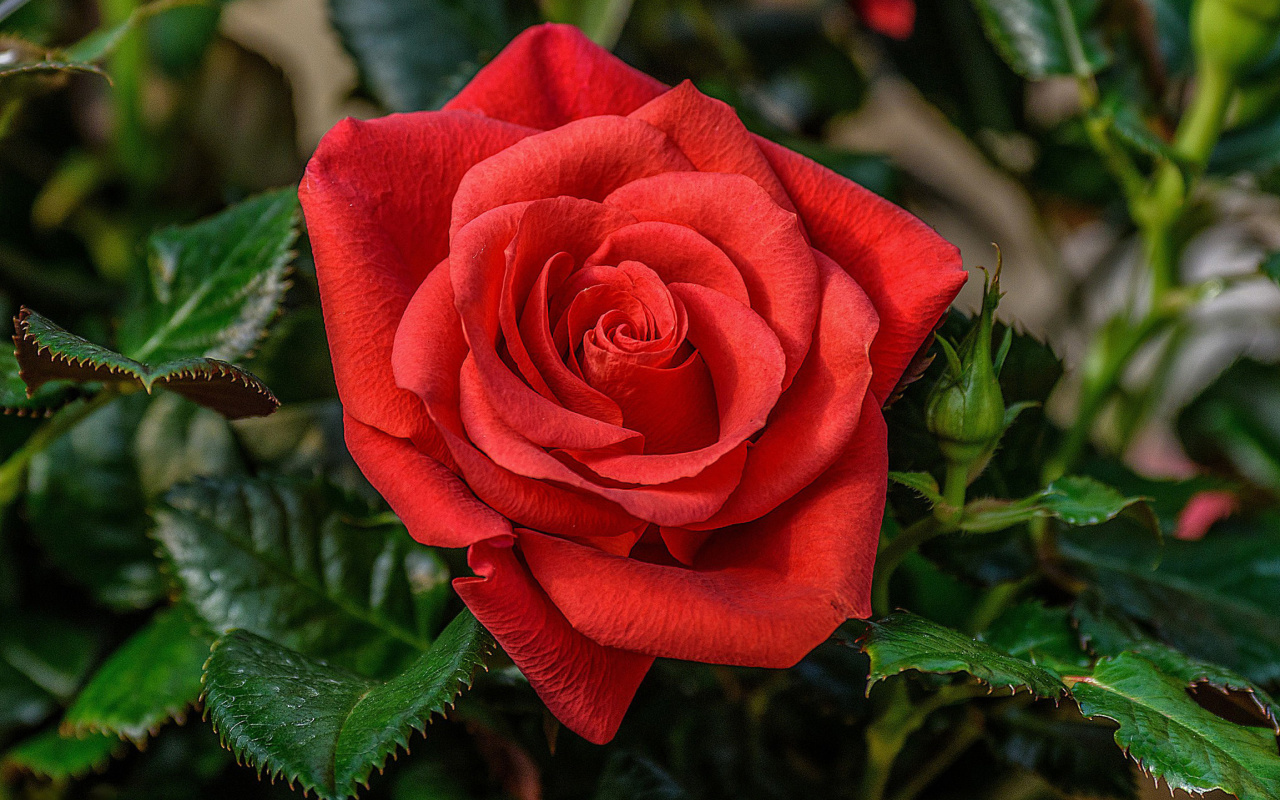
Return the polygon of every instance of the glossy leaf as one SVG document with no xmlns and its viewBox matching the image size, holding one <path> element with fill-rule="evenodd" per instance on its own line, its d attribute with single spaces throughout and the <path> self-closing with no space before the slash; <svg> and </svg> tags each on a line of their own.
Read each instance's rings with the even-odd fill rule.
<svg viewBox="0 0 1280 800">
<path fill-rule="evenodd" d="M 147 296 L 122 321 L 119 338 L 121 352 L 132 359 L 154 363 L 179 362 L 201 358 L 233 362 L 248 353 L 262 338 L 287 289 L 286 272 L 293 255 L 292 248 L 297 237 L 300 214 L 295 190 L 291 187 L 257 196 L 192 225 L 164 229 L 150 236 L 148 257 L 149 279 Z"/>
<path fill-rule="evenodd" d="M 1230 469 L 1258 485 L 1280 491 L 1280 368 L 1250 359 L 1242 359 L 1229 368 L 1186 407 L 1178 418 L 1177 429 L 1188 454 L 1199 462 Z"/>
<path fill-rule="evenodd" d="M 364 85 L 391 111 L 435 110 L 448 101 L 481 65 L 494 56 L 509 38 L 504 5 L 494 0 L 329 0 L 330 17 L 347 50 L 355 57 Z"/>
<path fill-rule="evenodd" d="M 1038 602 L 1029 602 L 1011 608 L 998 618 L 981 636 L 982 640 L 1003 652 L 1051 669 L 1060 674 L 1088 667 L 1091 659 L 1080 647 L 1077 634 L 1071 626 L 1069 611 L 1065 608 L 1049 608 Z"/>
<path fill-rule="evenodd" d="M 1065 476 L 1053 482 L 1045 489 L 1027 498 L 1011 501 L 980 499 L 968 503 L 959 524 L 962 530 L 973 533 L 989 533 L 1027 522 L 1038 517 L 1053 517 L 1073 526 L 1094 526 L 1111 520 L 1127 511 L 1154 533 L 1160 533 L 1159 522 L 1145 502 L 1145 498 L 1124 496 L 1110 487 L 1086 476 Z"/>
<path fill-rule="evenodd" d="M 1068 75 L 1074 73 L 1072 48 L 1079 47 L 1084 62 L 1090 70 L 1096 70 L 1107 63 L 1107 56 L 1096 33 L 1085 29 L 1098 7 L 1098 0 L 974 0 L 988 37 L 1009 66 L 1025 78 L 1038 79 L 1054 75 Z"/>
<path fill-rule="evenodd" d="M 1122 525 L 1062 536 L 1058 549 L 1094 587 L 1101 612 L 1141 621 L 1168 643 L 1196 657 L 1225 665 L 1262 685 L 1280 679 L 1280 620 L 1274 610 L 1280 607 L 1280 525 L 1268 517 L 1255 527 L 1234 520 L 1219 526 L 1211 537 L 1195 542 L 1172 540 L 1161 544 Z"/>
<path fill-rule="evenodd" d="M 0 347 L 0 407 L 4 412 L 24 416 L 46 416 L 72 400 L 79 394 L 71 384 L 59 382 L 52 382 L 45 385 L 28 397 L 27 386 L 21 377 L 18 363 L 16 357 L 8 347 Z"/>
<path fill-rule="evenodd" d="M 392 673 L 429 644 L 434 615 L 419 606 L 419 597 L 438 588 L 439 563 L 427 549 L 409 539 L 399 522 L 372 515 L 367 508 L 331 487 L 312 481 L 281 479 L 201 481 L 172 491 L 155 513 L 155 535 L 188 602 L 217 635 L 239 627 L 285 646 L 373 677 Z"/>
<path fill-rule="evenodd" d="M 1244 800 L 1275 800 L 1280 797 L 1280 757 L 1277 753 L 1275 736 L 1269 731 L 1236 725 L 1202 708 L 1188 696 L 1185 680 L 1164 673 L 1156 664 L 1141 655 L 1127 653 L 1100 661 L 1091 675 L 1072 684 L 1071 691 L 1085 716 L 1109 718 L 1119 725 L 1114 738 L 1150 775 L 1174 788 L 1198 793 L 1220 788 Z"/>
<path fill-rule="evenodd" d="M 427 650 L 401 673 L 381 683 L 296 652 L 247 631 L 236 630 L 222 637 L 215 646 L 205 670 L 205 705 L 215 728 L 238 757 L 291 783 L 295 782 L 325 798 L 347 798 L 399 748 L 406 748 L 413 731 L 422 732 L 431 718 L 451 707 L 491 647 L 491 639 L 470 613 L 465 611 L 450 624 Z"/>
<path fill-rule="evenodd" d="M 127 389 L 142 388 L 151 393 L 154 388 L 163 387 L 232 418 L 269 415 L 280 404 L 267 387 L 247 372 L 231 364 L 211 358 L 188 358 L 149 365 L 126 357 L 68 332 L 34 311 L 24 308 L 15 319 L 16 355 L 22 379 L 33 394 L 49 383 L 67 381 L 110 385 Z"/>
<path fill-rule="evenodd" d="M 891 472 L 889 474 L 889 479 L 893 482 L 907 487 L 934 505 L 939 505 L 945 502 L 941 494 L 937 482 L 930 474 L 922 472 Z"/>
<path fill-rule="evenodd" d="M 81 691 L 64 717 L 63 730 L 69 734 L 108 733 L 140 742 L 156 732 L 160 726 L 172 719 L 182 720 L 186 711 L 200 696 L 202 668 L 214 640 L 186 608 L 178 606 L 161 612 L 116 650 L 98 670 Z"/>
<path fill-rule="evenodd" d="M 996 760 L 1040 773 L 1054 788 L 1074 796 L 1132 798 L 1137 795 L 1135 776 L 1132 764 L 1116 746 L 1112 733 L 1108 728 L 1084 719 L 1071 704 L 1064 704 L 1050 712 L 1041 708 L 1032 709 L 1016 708 L 988 717 L 986 741 Z"/>
<path fill-rule="evenodd" d="M 1026 660 L 1003 653 L 988 644 L 976 640 L 960 632 L 911 614 L 897 613 L 877 622 L 870 622 L 859 644 L 871 659 L 870 682 L 875 682 L 908 670 L 936 673 L 965 672 L 994 687 L 1026 689 L 1042 697 L 1057 697 L 1064 689 L 1056 674 Z"/>
<path fill-rule="evenodd" d="M 93 733 L 85 738 L 61 736 L 56 729 L 49 729 L 23 741 L 5 753 L 0 763 L 10 769 L 15 769 L 57 782 L 64 782 L 103 768 L 115 756 L 125 751 L 127 746 L 114 736 Z"/>
</svg>

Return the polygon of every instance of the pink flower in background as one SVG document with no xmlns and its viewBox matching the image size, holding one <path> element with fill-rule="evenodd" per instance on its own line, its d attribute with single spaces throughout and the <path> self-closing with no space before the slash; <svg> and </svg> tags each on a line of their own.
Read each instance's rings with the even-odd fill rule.
<svg viewBox="0 0 1280 800">
<path fill-rule="evenodd" d="M 872 30 L 895 39 L 902 40 L 907 39 L 913 32 L 916 13 L 915 0 L 854 0 L 854 7 L 865 25 Z"/>
<path fill-rule="evenodd" d="M 1192 541 L 1201 539 L 1214 524 L 1230 516 L 1239 510 L 1239 498 L 1231 492 L 1223 490 L 1208 490 L 1199 492 L 1193 496 L 1179 515 L 1175 533 L 1175 538 Z"/>
</svg>

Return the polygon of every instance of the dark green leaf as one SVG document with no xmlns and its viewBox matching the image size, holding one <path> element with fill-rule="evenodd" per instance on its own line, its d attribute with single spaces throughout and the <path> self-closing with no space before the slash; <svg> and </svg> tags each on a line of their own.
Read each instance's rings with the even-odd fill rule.
<svg viewBox="0 0 1280 800">
<path fill-rule="evenodd" d="M 299 215 L 296 191 L 291 187 L 253 197 L 214 216 L 188 226 L 167 228 L 149 238 L 149 289 L 146 300 L 125 316 L 120 331 L 120 350 L 132 359 L 149 363 L 180 362 L 202 358 L 233 362 L 248 353 L 262 338 L 288 286 L 285 277 L 298 231 Z"/>
<path fill-rule="evenodd" d="M 152 500 L 174 486 L 196 478 L 242 474 L 245 470 L 236 438 L 227 420 L 218 414 L 172 394 L 162 394 L 152 399 L 138 423 L 134 443 L 134 454 L 143 495 Z"/>
<path fill-rule="evenodd" d="M 1062 536 L 1058 546 L 1069 563 L 1074 563 L 1095 586 L 1097 609 L 1086 609 L 1094 617 L 1126 617 L 1143 622 L 1163 640 L 1196 657 L 1225 665 L 1262 685 L 1280 679 L 1280 620 L 1275 611 L 1280 605 L 1280 522 L 1268 517 L 1254 528 L 1237 520 L 1219 526 L 1212 536 L 1197 542 L 1172 540 L 1163 546 L 1125 526 L 1112 524 L 1092 531 Z M 1083 624 L 1082 631 L 1092 637 L 1100 627 L 1104 643 L 1114 647 L 1125 633 L 1114 625 Z"/>
<path fill-rule="evenodd" d="M 149 393 L 156 387 L 166 388 L 202 405 L 211 407 L 230 418 L 268 415 L 280 405 L 268 388 L 250 374 L 231 364 L 211 358 L 188 358 L 149 365 L 123 356 L 68 332 L 37 313 L 24 308 L 15 319 L 15 344 L 21 377 L 31 393 L 52 382 L 98 383 L 127 388 L 141 387 Z"/>
<path fill-rule="evenodd" d="M 25 76 L 48 75 L 59 75 L 71 73 L 81 73 L 98 75 L 105 78 L 107 74 L 93 64 L 81 63 L 59 60 L 41 60 L 41 61 L 22 63 L 0 67 L 0 81 Z"/>
<path fill-rule="evenodd" d="M 154 0 L 136 8 L 123 22 L 96 30 L 65 49 L 65 54 L 69 60 L 86 63 L 101 61 L 110 55 L 120 44 L 128 33 L 148 18 L 178 7 L 204 4 L 205 0 Z"/>
<path fill-rule="evenodd" d="M 1140 655 L 1127 653 L 1100 661 L 1092 675 L 1072 684 L 1071 691 L 1085 716 L 1109 718 L 1117 723 L 1116 742 L 1150 774 L 1172 787 L 1198 793 L 1221 788 L 1244 800 L 1275 800 L 1280 797 L 1280 757 L 1277 753 L 1275 736 L 1268 731 L 1236 725 L 1200 707 L 1188 694 L 1185 680 L 1165 674 L 1155 663 Z"/>
<path fill-rule="evenodd" d="M 439 589 L 440 564 L 428 550 L 409 539 L 402 526 L 390 518 L 372 516 L 367 509 L 328 486 L 299 480 L 297 479 L 203 481 L 173 490 L 156 513 L 156 533 L 186 598 L 216 634 L 239 628 L 273 639 L 283 645 L 364 674 L 379 675 L 393 672 L 430 643 L 432 618 L 418 606 L 418 596 Z"/>
<path fill-rule="evenodd" d="M 1180 415 L 1177 424 L 1178 432 L 1189 455 L 1201 463 L 1230 468 L 1251 481 L 1274 490 L 1280 490 L 1280 367 L 1243 358 L 1229 368 L 1186 407 Z"/>
<path fill-rule="evenodd" d="M 1066 705 L 1056 710 L 1011 708 L 1000 714 L 993 714 L 987 721 L 987 743 L 998 760 L 1039 772 L 1051 786 L 1075 796 L 1133 798 L 1136 794 L 1134 771 L 1130 762 L 1116 746 L 1110 729 L 1082 719 L 1077 709 Z"/>
<path fill-rule="evenodd" d="M 233 631 L 217 641 L 205 672 L 205 704 L 214 726 L 238 757 L 315 792 L 322 798 L 347 798 L 399 748 L 405 748 L 413 731 L 422 732 L 432 716 L 443 713 L 468 684 L 492 642 L 471 613 L 465 611 L 446 628 L 428 650 L 402 672 L 386 682 L 374 681 L 290 650 L 246 631 Z"/>
<path fill-rule="evenodd" d="M 1209 163 L 1209 170 L 1218 174 L 1234 174 L 1240 172 L 1266 173 L 1280 167 L 1280 112 L 1275 112 L 1255 122 L 1226 131 L 1215 147 Z"/>
<path fill-rule="evenodd" d="M 1049 608 L 1038 602 L 1029 602 L 1011 608 L 997 619 L 981 637 L 983 641 L 1003 652 L 1049 668 L 1060 674 L 1087 668 L 1091 659 L 1080 647 L 1078 637 L 1071 625 L 1068 608 Z"/>
<path fill-rule="evenodd" d="M 214 640 L 184 607 L 178 606 L 158 613 L 151 622 L 117 649 L 87 683 L 65 715 L 62 728 L 71 734 L 107 733 L 141 742 L 170 719 L 180 719 L 200 695 L 202 668 Z"/>
<path fill-rule="evenodd" d="M 112 758 L 125 750 L 127 746 L 114 736 L 95 734 L 82 738 L 61 736 L 56 729 L 50 729 L 23 741 L 5 753 L 2 762 L 5 766 L 27 772 L 57 782 L 64 782 L 103 768 Z"/>
<path fill-rule="evenodd" d="M 1085 66 L 1093 72 L 1107 64 L 1108 58 L 1096 33 L 1092 31 L 1081 33 L 1096 12 L 1099 0 L 972 0 L 980 14 L 988 37 L 1009 66 L 1025 78 L 1038 79 L 1053 75 L 1068 75 L 1076 72 L 1072 51 L 1078 45 Z"/>
<path fill-rule="evenodd" d="M 858 643 L 871 659 L 870 679 L 872 683 L 907 670 L 937 673 L 965 672 L 994 687 L 1025 689 L 1044 697 L 1057 697 L 1064 689 L 1056 674 L 1030 662 L 1001 652 L 960 632 L 908 613 L 897 613 L 878 622 L 869 622 L 867 631 Z"/>
<path fill-rule="evenodd" d="M 0 626 L 0 733 L 12 726 L 37 724 L 50 714 L 60 703 L 70 698 L 78 687 L 89 669 L 94 652 L 94 642 L 84 631 L 61 620 L 40 615 L 13 615 Z"/>
<path fill-rule="evenodd" d="M 146 500 L 142 492 L 134 454 L 134 432 L 149 405 L 146 396 L 138 395 L 117 400 L 92 414 L 33 458 L 28 474 L 27 510 L 32 532 L 54 565 L 89 589 L 100 602 L 117 609 L 145 608 L 155 603 L 165 590 L 153 542 L 147 538 Z"/>
<path fill-rule="evenodd" d="M 354 56 L 366 87 L 391 111 L 435 110 L 451 98 L 481 65 L 496 54 L 509 37 L 504 6 L 496 0 L 329 0 L 330 16 L 347 50 Z"/>
</svg>

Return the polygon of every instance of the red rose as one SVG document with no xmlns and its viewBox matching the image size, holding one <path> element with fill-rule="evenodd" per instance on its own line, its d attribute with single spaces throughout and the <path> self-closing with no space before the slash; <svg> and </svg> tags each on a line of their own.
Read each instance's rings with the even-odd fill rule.
<svg viewBox="0 0 1280 800">
<path fill-rule="evenodd" d="M 773 668 L 793 665 L 850 616 L 865 616 L 886 486 L 886 445 L 881 403 L 964 281 L 956 250 L 913 216 L 807 159 L 748 133 L 730 109 L 685 84 L 670 90 L 599 49 L 572 27 L 544 25 L 521 34 L 442 111 L 340 123 L 323 139 L 301 186 L 350 451 L 420 542 L 467 548 L 475 576 L 454 581 L 463 600 L 503 646 L 556 716 L 591 742 L 609 741 L 654 656 Z"/>
</svg>

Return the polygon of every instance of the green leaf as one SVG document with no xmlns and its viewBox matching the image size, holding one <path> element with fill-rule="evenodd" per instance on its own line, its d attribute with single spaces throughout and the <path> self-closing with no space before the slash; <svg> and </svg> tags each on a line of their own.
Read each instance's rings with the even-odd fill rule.
<svg viewBox="0 0 1280 800">
<path fill-rule="evenodd" d="M 44 385 L 29 397 L 26 383 L 22 380 L 17 359 L 13 352 L 7 347 L 0 347 L 0 406 L 4 412 L 24 416 L 47 416 L 79 395 L 79 393 L 72 384 L 61 382 L 51 382 Z"/>
<path fill-rule="evenodd" d="M 1159 522 L 1143 497 L 1124 497 L 1112 488 L 1091 478 L 1080 476 L 1066 476 L 1055 481 L 1045 489 L 1030 497 L 1013 501 L 978 499 L 967 504 L 959 524 L 962 530 L 972 533 L 989 533 L 1023 523 L 1037 517 L 1053 517 L 1073 526 L 1094 526 L 1113 519 L 1126 511 L 1155 534 L 1160 534 Z"/>
<path fill-rule="evenodd" d="M 172 573 L 200 617 L 217 635 L 238 627 L 271 639 L 282 645 L 363 674 L 378 676 L 393 672 L 429 644 L 434 616 L 419 605 L 420 596 L 439 589 L 440 563 L 428 549 L 412 541 L 397 521 L 372 515 L 366 507 L 332 488 L 312 481 L 281 479 L 229 479 L 221 481 L 202 481 L 173 490 L 155 513 L 155 536 L 161 542 Z"/>
<path fill-rule="evenodd" d="M 1051 483 L 1041 495 L 1040 504 L 1053 516 L 1073 526 L 1092 526 L 1113 519 L 1127 509 L 1144 502 L 1144 498 L 1124 496 L 1112 488 L 1091 478 L 1080 476 L 1065 476 Z M 1158 532 L 1158 523 L 1153 526 Z"/>
<path fill-rule="evenodd" d="M 134 431 L 147 409 L 148 400 L 144 394 L 118 399 L 93 413 L 34 457 L 27 474 L 26 508 L 32 533 L 51 563 L 89 589 L 98 601 L 119 610 L 146 608 L 159 600 L 165 590 L 154 545 L 147 537 L 146 501 L 142 492 L 134 456 Z"/>
<path fill-rule="evenodd" d="M 64 53 L 69 60 L 84 63 L 101 61 L 110 55 L 119 45 L 127 33 L 149 18 L 177 7 L 203 5 L 207 0 L 154 0 L 135 9 L 123 22 L 94 31 L 75 43 L 67 47 Z"/>
<path fill-rule="evenodd" d="M 70 61 L 45 59 L 39 61 L 15 64 L 0 68 L 0 80 L 10 79 L 25 76 L 33 76 L 45 74 L 60 75 L 58 74 L 77 73 L 90 74 L 107 77 L 106 73 L 93 64 L 78 63 Z"/>
<path fill-rule="evenodd" d="M 1041 697 L 1057 697 L 1065 690 L 1056 674 L 1030 662 L 1001 652 L 960 632 L 908 613 L 896 613 L 878 622 L 869 622 L 867 631 L 858 642 L 871 659 L 870 684 L 907 670 L 935 673 L 969 673 L 982 682 L 997 687 L 1028 690 Z"/>
<path fill-rule="evenodd" d="M 1178 433 L 1189 455 L 1200 463 L 1229 466 L 1250 481 L 1273 490 L 1280 490 L 1280 366 L 1243 358 L 1231 366 L 1184 409 L 1177 420 Z"/>
<path fill-rule="evenodd" d="M 286 272 L 293 255 L 292 248 L 298 234 L 299 214 L 296 190 L 292 187 L 256 196 L 207 219 L 188 226 L 167 228 L 152 235 L 149 241 L 149 280 L 147 298 L 126 314 L 120 329 L 120 350 L 130 358 L 151 363 L 178 362 L 202 358 L 233 362 L 248 353 L 262 338 L 287 289 Z"/>
<path fill-rule="evenodd" d="M 94 641 L 84 630 L 65 621 L 43 615 L 15 614 L 6 619 L 0 627 L 0 734 L 10 727 L 36 725 L 48 716 L 58 705 L 71 697 L 89 670 L 95 650 Z"/>
<path fill-rule="evenodd" d="M 921 472 L 904 472 L 890 471 L 889 476 L 890 481 L 907 487 L 936 506 L 944 504 L 945 500 L 942 496 L 936 480 L 929 473 Z"/>
<path fill-rule="evenodd" d="M 459 91 L 480 66 L 494 56 L 509 39 L 505 8 L 499 0 L 329 0 L 330 17 L 344 44 L 358 64 L 362 81 L 381 103 L 393 112 L 437 109 Z"/>
<path fill-rule="evenodd" d="M 137 425 L 133 450 L 143 495 L 149 499 L 157 498 L 174 486 L 196 478 L 243 474 L 245 469 L 236 437 L 228 421 L 219 414 L 172 394 L 162 394 L 152 399 Z"/>
<path fill-rule="evenodd" d="M 125 751 L 126 747 L 117 737 L 97 734 L 82 738 L 61 736 L 56 729 L 50 729 L 23 741 L 5 753 L 2 762 L 6 767 L 23 771 L 57 782 L 64 782 L 103 768 L 114 757 Z"/>
<path fill-rule="evenodd" d="M 1171 540 L 1162 546 L 1149 537 L 1134 535 L 1133 528 L 1114 524 L 1085 533 L 1060 536 L 1059 551 L 1093 584 L 1096 609 L 1086 609 L 1096 618 L 1101 614 L 1141 621 L 1166 642 L 1198 658 L 1222 664 L 1263 685 L 1280 679 L 1280 585 L 1280 520 L 1265 516 L 1255 527 L 1232 520 L 1215 528 L 1214 535 L 1198 542 Z M 1100 626 L 1105 641 L 1113 648 L 1125 633 L 1112 624 Z M 1095 636 L 1100 625 L 1081 623 L 1085 634 Z"/>
<path fill-rule="evenodd" d="M 1098 0 L 973 0 L 982 20 L 987 35 L 1001 56 L 1015 72 L 1029 79 L 1039 79 L 1054 75 L 1070 75 L 1076 71 L 1072 50 L 1079 46 L 1083 65 L 1095 72 L 1107 63 L 1108 57 L 1097 34 L 1092 31 L 1080 32 L 1095 14 L 1099 4 Z"/>
<path fill-rule="evenodd" d="M 63 719 L 63 730 L 71 734 L 106 733 L 141 742 L 171 719 L 182 720 L 186 711 L 200 696 L 202 669 L 214 640 L 186 608 L 178 606 L 160 612 L 144 627 L 118 648 L 98 670 L 79 694 Z"/>
<path fill-rule="evenodd" d="M 1085 716 L 1109 718 L 1117 723 L 1116 742 L 1152 776 L 1174 788 L 1199 793 L 1220 788 L 1244 800 L 1275 800 L 1280 797 L 1280 761 L 1273 733 L 1236 725 L 1200 707 L 1188 696 L 1186 681 L 1166 674 L 1149 659 L 1131 652 L 1099 661 L 1092 675 L 1073 683 L 1071 690 Z"/>
<path fill-rule="evenodd" d="M 1092 661 L 1080 647 L 1078 637 L 1071 626 L 1069 610 L 1065 608 L 1049 608 L 1038 602 L 1030 602 L 1013 607 L 1000 616 L 980 638 L 1002 652 L 1046 667 L 1060 674 L 1087 668 Z"/>
<path fill-rule="evenodd" d="M 468 684 L 492 643 L 487 634 L 470 613 L 465 610 L 444 630 L 431 647 L 401 673 L 381 683 L 290 650 L 242 629 L 228 633 L 216 643 L 205 670 L 205 704 L 214 727 L 237 757 L 316 793 L 323 798 L 352 797 L 358 784 L 365 784 L 374 768 L 380 769 L 397 748 L 406 748 L 412 731 L 422 731 L 434 715 L 443 713 Z"/>
<path fill-rule="evenodd" d="M 100 383 L 129 389 L 140 387 L 151 393 L 155 387 L 163 387 L 232 418 L 268 415 L 280 405 L 268 388 L 250 374 L 231 364 L 211 358 L 188 358 L 149 365 L 131 359 L 72 334 L 30 309 L 23 308 L 15 320 L 16 357 L 20 367 L 20 376 L 32 394 L 50 382 Z"/>
</svg>

